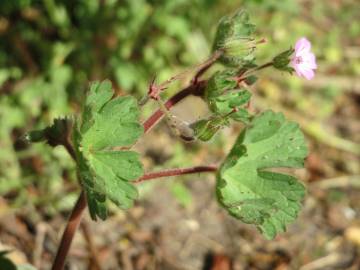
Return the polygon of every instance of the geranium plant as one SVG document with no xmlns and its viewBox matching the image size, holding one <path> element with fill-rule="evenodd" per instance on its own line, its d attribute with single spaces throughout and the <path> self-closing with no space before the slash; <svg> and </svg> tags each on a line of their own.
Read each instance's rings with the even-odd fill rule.
<svg viewBox="0 0 360 270">
<path fill-rule="evenodd" d="M 278 233 L 286 231 L 286 226 L 295 220 L 301 207 L 301 201 L 305 193 L 305 188 L 294 176 L 277 172 L 273 169 L 285 167 L 292 168 L 302 168 L 307 154 L 307 149 L 303 134 L 297 124 L 286 119 L 282 113 L 268 110 L 255 115 L 247 108 L 252 96 L 248 87 L 256 82 L 259 70 L 272 67 L 281 71 L 293 72 L 308 79 L 312 78 L 316 69 L 315 56 L 310 51 L 310 42 L 304 38 L 299 39 L 295 46 L 275 56 L 271 61 L 264 64 L 258 64 L 255 55 L 258 44 L 263 43 L 265 39 L 257 39 L 255 35 L 255 25 L 251 23 L 248 14 L 241 10 L 232 15 L 224 17 L 219 24 L 215 38 L 212 54 L 207 61 L 193 68 L 195 74 L 188 86 L 163 103 L 161 96 L 168 86 L 183 75 L 179 74 L 160 84 L 150 83 L 148 94 L 140 102 L 131 96 L 115 96 L 110 81 L 92 82 L 80 115 L 63 119 L 55 119 L 53 125 L 42 130 L 29 132 L 26 137 L 29 142 L 44 141 L 54 147 L 60 145 L 65 147 L 76 163 L 81 193 L 67 224 L 52 269 L 62 269 L 73 237 L 83 212 L 87 206 L 92 220 L 105 220 L 108 215 L 107 204 L 112 202 L 122 209 L 129 209 L 138 197 L 137 184 L 149 179 L 195 173 L 214 173 L 217 179 L 216 196 L 221 206 L 231 215 L 245 223 L 254 224 L 267 239 L 273 239 Z M 198 140 L 210 143 L 212 138 L 224 127 L 234 122 L 243 122 L 243 128 L 229 153 L 220 165 L 208 165 L 145 173 L 140 158 L 140 154 L 131 149 L 141 136 L 150 131 L 163 117 L 177 136 L 193 144 Z M 187 123 L 172 114 L 170 108 L 189 95 L 201 97 L 208 106 L 211 114 L 193 123 Z M 145 102 L 156 102 L 160 107 L 145 121 L 140 121 L 141 107 Z M 209 75 L 204 75 L 215 62 L 224 64 Z"/>
</svg>

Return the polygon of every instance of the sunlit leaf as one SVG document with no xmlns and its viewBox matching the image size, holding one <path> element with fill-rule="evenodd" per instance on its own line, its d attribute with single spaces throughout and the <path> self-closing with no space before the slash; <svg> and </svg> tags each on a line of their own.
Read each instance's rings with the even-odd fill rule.
<svg viewBox="0 0 360 270">
<path fill-rule="evenodd" d="M 217 180 L 217 193 L 219 201 L 230 214 L 246 223 L 253 224 L 269 239 L 274 238 L 277 233 L 285 231 L 287 225 L 295 220 L 300 209 L 300 204 L 305 192 L 304 186 L 294 177 L 283 173 L 274 172 L 273 169 L 282 167 L 295 168 L 303 167 L 304 162 L 307 152 L 303 134 L 296 123 L 286 120 L 283 114 L 267 111 L 254 118 L 248 127 L 240 135 L 235 143 L 233 148 L 220 169 Z"/>
<path fill-rule="evenodd" d="M 73 137 L 77 152 L 79 174 L 86 192 L 90 213 L 94 220 L 97 216 L 104 220 L 107 215 L 105 201 L 109 199 L 120 207 L 125 209 L 131 207 L 135 198 L 137 198 L 137 190 L 130 182 L 138 178 L 143 174 L 143 169 L 137 152 L 121 149 L 133 145 L 143 132 L 143 128 L 138 119 L 139 113 L 136 100 L 131 96 L 118 97 L 111 99 L 114 94 L 109 81 L 100 82 L 95 82 L 91 87 L 85 103 L 82 120 L 79 120 L 75 129 Z"/>
</svg>

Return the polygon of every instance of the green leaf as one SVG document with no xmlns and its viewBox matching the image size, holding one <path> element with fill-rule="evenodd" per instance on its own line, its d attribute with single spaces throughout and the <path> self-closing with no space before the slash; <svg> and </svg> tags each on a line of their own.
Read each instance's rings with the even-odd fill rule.
<svg viewBox="0 0 360 270">
<path fill-rule="evenodd" d="M 231 69 L 226 69 L 222 71 L 217 71 L 209 80 L 205 90 L 205 97 L 208 101 L 210 99 L 215 98 L 221 95 L 226 91 L 235 89 L 237 87 L 237 83 L 235 79 L 238 74 L 237 70 Z"/>
<path fill-rule="evenodd" d="M 0 264 L 2 268 L 0 269 L 9 270 L 16 270 L 16 265 L 8 258 L 5 256 L 11 251 L 1 251 L 0 254 Z"/>
<path fill-rule="evenodd" d="M 246 109 L 240 107 L 247 104 L 251 97 L 251 93 L 244 88 L 238 88 L 238 85 L 235 79 L 237 75 L 237 71 L 230 69 L 225 70 L 217 72 L 210 78 L 207 86 L 205 92 L 205 98 L 209 106 L 210 110 L 216 114 L 223 116 L 230 114 L 229 117 L 236 121 L 241 121 L 247 123 L 250 116 Z M 235 113 L 231 113 L 235 107 L 239 110 Z"/>
<path fill-rule="evenodd" d="M 256 42 L 252 35 L 255 31 L 255 25 L 250 22 L 249 16 L 247 12 L 243 10 L 239 10 L 233 15 L 223 17 L 220 21 L 214 41 L 213 50 L 220 50 L 224 52 L 220 60 L 223 64 L 234 67 L 238 66 L 247 65 L 255 60 L 253 53 L 256 47 Z"/>
<path fill-rule="evenodd" d="M 4 251 L 0 251 L 0 262 L 1 270 L 35 270 L 37 269 L 33 266 L 29 264 L 21 264 L 17 265 L 13 262 L 12 262 L 10 258 L 6 257 L 7 255 L 8 254 L 12 252 L 13 251 L 5 250 Z"/>
<path fill-rule="evenodd" d="M 283 114 L 266 111 L 253 119 L 248 127 L 239 136 L 233 148 L 222 165 L 218 174 L 217 183 L 217 193 L 219 201 L 230 214 L 246 223 L 253 224 L 263 233 L 266 238 L 271 239 L 275 237 L 277 233 L 285 231 L 287 225 L 295 220 L 300 209 L 300 202 L 304 195 L 305 191 L 304 187 L 295 177 L 273 171 L 273 169 L 282 167 L 295 168 L 303 167 L 307 151 L 303 135 L 297 124 L 286 120 Z"/>
<path fill-rule="evenodd" d="M 137 189 L 130 183 L 143 175 L 143 169 L 138 153 L 124 149 L 134 144 L 143 132 L 143 128 L 139 120 L 139 113 L 137 102 L 133 97 L 127 96 L 118 97 L 111 99 L 114 94 L 109 81 L 92 83 L 86 100 L 82 118 L 78 123 L 73 134 L 73 138 L 77 151 L 77 157 L 79 174 L 86 193 L 91 217 L 95 219 L 98 217 L 104 220 L 107 216 L 106 205 L 106 199 L 109 199 L 121 208 L 125 209 L 131 207 L 138 194 Z"/>
</svg>

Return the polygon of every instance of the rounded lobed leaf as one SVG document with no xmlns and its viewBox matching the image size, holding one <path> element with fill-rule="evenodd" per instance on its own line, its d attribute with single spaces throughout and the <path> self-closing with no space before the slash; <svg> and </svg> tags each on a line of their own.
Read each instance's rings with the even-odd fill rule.
<svg viewBox="0 0 360 270">
<path fill-rule="evenodd" d="M 128 208 L 132 206 L 134 199 L 138 197 L 137 189 L 130 182 L 143 175 L 143 168 L 138 153 L 133 151 L 121 150 L 134 144 L 143 133 L 143 127 L 139 121 L 139 111 L 137 103 L 133 97 L 127 96 L 118 97 L 111 99 L 114 94 L 109 81 L 92 83 L 86 101 L 81 120 L 78 119 L 73 135 L 74 144 L 76 149 L 78 168 L 81 181 L 87 196 L 90 214 L 93 219 L 99 218 L 103 219 L 107 218 L 106 199 L 109 199 L 121 208 Z"/>
<path fill-rule="evenodd" d="M 220 168 L 217 179 L 217 193 L 219 201 L 230 214 L 246 223 L 253 224 L 269 239 L 274 238 L 277 233 L 285 231 L 287 225 L 295 220 L 300 209 L 300 202 L 305 193 L 304 187 L 295 177 L 277 172 L 266 170 L 283 167 L 298 168 L 303 166 L 307 151 L 303 135 L 297 124 L 286 120 L 283 114 L 266 111 L 253 119 L 247 128 L 241 133 L 228 156 Z"/>
</svg>

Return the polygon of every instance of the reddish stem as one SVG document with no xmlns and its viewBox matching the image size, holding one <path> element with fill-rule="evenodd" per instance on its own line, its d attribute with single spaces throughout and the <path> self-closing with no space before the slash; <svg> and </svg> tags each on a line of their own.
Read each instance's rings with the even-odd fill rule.
<svg viewBox="0 0 360 270">
<path fill-rule="evenodd" d="M 60 243 L 53 265 L 51 270 L 62 270 L 64 266 L 66 257 L 68 253 L 75 233 L 80 223 L 83 211 L 85 210 L 87 204 L 85 195 L 84 191 L 82 191 L 78 200 L 74 207 L 72 212 L 69 218 Z M 158 178 L 175 176 L 207 172 L 215 172 L 218 170 L 218 166 L 210 165 L 208 166 L 199 166 L 187 168 L 182 168 L 170 169 L 162 171 L 156 172 L 152 172 L 144 175 L 133 183 L 138 183 L 149 180 Z"/>
<path fill-rule="evenodd" d="M 198 96 L 202 95 L 205 89 L 205 87 L 207 83 L 206 81 L 200 81 L 195 84 L 193 84 L 185 88 L 176 94 L 167 101 L 165 103 L 166 108 L 169 109 L 186 97 L 190 95 L 194 95 Z M 158 109 L 143 123 L 144 129 L 144 134 L 148 131 L 161 119 L 164 114 L 162 110 Z"/>
<path fill-rule="evenodd" d="M 73 238 L 76 230 L 80 223 L 82 214 L 86 206 L 86 197 L 84 191 L 82 191 L 79 198 L 72 211 L 65 229 L 51 270 L 62 270 Z M 214 166 L 198 166 L 198 167 L 179 169 L 172 169 L 165 171 L 146 174 L 136 181 L 136 183 L 156 178 L 203 172 L 214 172 L 218 169 Z M 183 89 L 168 100 L 165 104 L 166 108 L 170 108 L 189 95 L 201 96 L 204 92 L 207 82 L 208 81 L 199 81 Z M 164 114 L 159 108 L 143 123 L 145 133 L 149 130 L 161 119 Z M 70 143 L 65 143 L 64 146 L 72 157 L 76 160 L 75 152 Z"/>
<path fill-rule="evenodd" d="M 81 220 L 82 214 L 87 205 L 86 201 L 86 197 L 84 191 L 82 191 L 78 200 L 74 207 L 72 212 L 69 218 L 65 229 L 63 233 L 62 238 L 51 270 L 62 270 L 64 266 L 66 257 L 67 255 L 75 233 L 79 225 Z"/>
<path fill-rule="evenodd" d="M 210 166 L 199 166 L 187 168 L 182 168 L 170 169 L 162 171 L 157 172 L 153 172 L 145 174 L 137 180 L 136 179 L 135 183 L 139 183 L 145 181 L 157 178 L 176 176 L 188 174 L 200 173 L 205 172 L 216 172 L 218 169 L 218 167 L 213 165 L 208 165 Z"/>
</svg>

